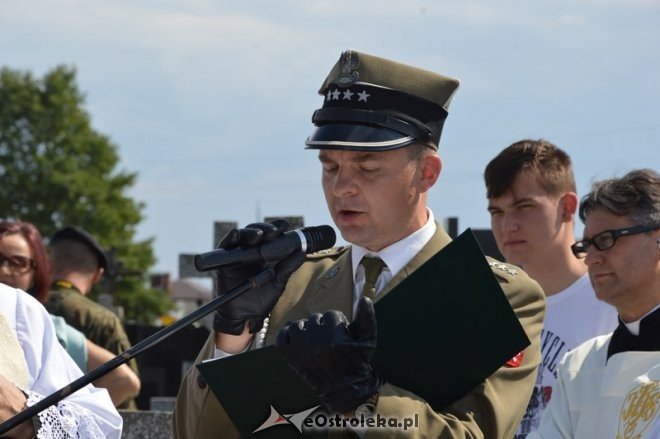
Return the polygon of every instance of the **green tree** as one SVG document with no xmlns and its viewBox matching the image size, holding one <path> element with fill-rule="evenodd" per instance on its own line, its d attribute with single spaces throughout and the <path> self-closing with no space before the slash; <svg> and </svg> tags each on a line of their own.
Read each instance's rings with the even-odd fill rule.
<svg viewBox="0 0 660 439">
<path fill-rule="evenodd" d="M 136 227 L 142 219 L 143 203 L 137 202 L 124 194 L 135 184 L 136 174 L 117 169 L 118 161 L 117 148 L 108 137 L 97 132 L 92 128 L 89 115 L 84 108 L 84 97 L 77 87 L 75 69 L 60 65 L 39 79 L 28 73 L 5 68 L 0 71 L 0 180 L 1 184 L 0 217 L 18 219 L 34 223 L 46 238 L 63 225 L 78 225 L 95 235 L 104 247 L 111 248 L 124 269 L 110 269 L 110 278 L 100 287 L 114 294 L 115 302 L 123 306 L 128 319 L 148 323 L 171 308 L 172 304 L 163 292 L 147 288 L 145 280 L 148 270 L 155 262 L 152 246 L 153 239 L 135 241 Z"/>
</svg>

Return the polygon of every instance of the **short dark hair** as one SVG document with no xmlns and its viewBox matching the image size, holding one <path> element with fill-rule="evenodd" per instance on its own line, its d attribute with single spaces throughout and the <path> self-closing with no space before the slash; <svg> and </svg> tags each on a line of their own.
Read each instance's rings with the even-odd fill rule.
<svg viewBox="0 0 660 439">
<path fill-rule="evenodd" d="M 660 224 L 660 174 L 650 169 L 639 169 L 630 171 L 622 177 L 603 180 L 593 183 L 591 191 L 581 199 L 579 210 L 580 219 L 584 222 L 588 213 L 595 209 L 601 209 L 618 216 L 629 216 L 637 225 Z"/>
<path fill-rule="evenodd" d="M 484 177 L 487 190 L 487 198 L 498 198 L 510 190 L 519 174 L 526 170 L 532 172 L 538 179 L 542 187 L 551 195 L 558 195 L 564 192 L 576 192 L 576 186 L 570 157 L 562 150 L 550 142 L 543 139 L 535 140 L 525 139 L 512 144 L 503 150 L 488 163 L 484 173 Z"/>
<path fill-rule="evenodd" d="M 79 242 L 88 247 L 95 255 L 99 266 L 104 269 L 107 269 L 108 263 L 107 255 L 95 237 L 80 227 L 74 226 L 67 226 L 56 231 L 51 238 L 50 244 L 54 247 L 59 241 L 68 240 Z"/>
<path fill-rule="evenodd" d="M 67 238 L 51 242 L 51 252 L 53 272 L 57 275 L 61 275 L 63 271 L 73 270 L 85 273 L 94 273 L 100 266 L 97 256 L 93 249 L 85 243 L 77 240 Z"/>
<path fill-rule="evenodd" d="M 427 154 L 436 153 L 436 151 L 431 148 L 427 145 L 422 143 L 415 143 L 406 147 L 408 151 L 408 157 L 413 161 L 418 161 L 425 157 Z"/>
</svg>

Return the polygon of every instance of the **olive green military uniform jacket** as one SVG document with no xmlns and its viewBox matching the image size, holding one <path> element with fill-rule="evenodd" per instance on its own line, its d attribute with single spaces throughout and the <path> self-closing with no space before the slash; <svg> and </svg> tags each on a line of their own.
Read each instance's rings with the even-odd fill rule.
<svg viewBox="0 0 660 439">
<path fill-rule="evenodd" d="M 375 411 L 385 417 L 405 418 L 417 413 L 420 428 L 411 430 L 368 430 L 365 437 L 486 438 L 499 439 L 512 437 L 525 411 L 531 395 L 540 359 L 540 337 L 545 311 L 545 298 L 539 285 L 519 269 L 497 263 L 491 266 L 512 307 L 531 341 L 531 345 L 523 352 L 522 363 L 517 367 L 503 366 L 468 394 L 440 412 L 435 412 L 424 400 L 407 390 L 388 384 L 382 386 Z M 349 248 L 335 253 L 324 255 L 311 255 L 299 270 L 290 278 L 285 291 L 272 312 L 266 338 L 266 344 L 274 344 L 278 330 L 288 321 L 307 318 L 310 314 L 335 309 L 342 311 L 348 318 L 352 318 L 353 276 Z M 173 421 L 175 437 L 183 439 L 230 438 L 241 437 L 195 367 L 191 367 L 184 379 L 177 398 Z M 378 296 L 383 296 L 442 248 L 450 242 L 450 238 L 439 225 L 435 234 L 429 242 L 391 281 Z M 213 357 L 215 346 L 213 332 L 197 358 L 197 362 Z M 441 380 L 451 380 L 451 377 L 437 376 Z M 464 275 L 470 276 L 467 266 Z"/>
<path fill-rule="evenodd" d="M 64 318 L 67 323 L 80 331 L 92 342 L 115 354 L 119 354 L 129 349 L 131 345 L 122 323 L 118 316 L 108 309 L 86 297 L 70 283 L 63 281 L 58 281 L 52 286 L 46 308 L 50 313 Z M 136 409 L 135 401 L 131 398 L 118 407 Z M 131 359 L 128 364 L 134 372 L 138 373 L 136 359 Z"/>
</svg>

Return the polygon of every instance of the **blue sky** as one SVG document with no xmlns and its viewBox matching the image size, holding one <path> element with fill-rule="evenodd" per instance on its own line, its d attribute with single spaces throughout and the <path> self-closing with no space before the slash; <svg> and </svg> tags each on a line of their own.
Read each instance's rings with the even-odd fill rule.
<svg viewBox="0 0 660 439">
<path fill-rule="evenodd" d="M 428 201 L 438 220 L 457 215 L 460 227 L 489 227 L 482 173 L 487 162 L 504 147 L 523 138 L 546 138 L 568 152 L 574 160 L 579 192 L 584 193 L 594 179 L 608 178 L 638 167 L 660 168 L 660 0 L 448 1 L 254 1 L 0 0 L 0 65 L 41 74 L 59 64 L 75 66 L 94 129 L 109 136 L 119 150 L 122 169 L 138 173 L 138 182 L 129 195 L 146 203 L 145 220 L 138 229 L 140 238 L 155 237 L 156 270 L 178 275 L 178 254 L 211 250 L 214 221 L 238 221 L 243 226 L 261 216 L 303 215 L 307 225 L 331 224 L 320 187 L 320 168 L 315 152 L 304 150 L 304 141 L 311 130 L 311 113 L 323 103 L 316 91 L 342 51 L 349 48 L 400 61 L 460 79 L 462 83 L 451 104 L 440 147 L 444 170 Z"/>
</svg>

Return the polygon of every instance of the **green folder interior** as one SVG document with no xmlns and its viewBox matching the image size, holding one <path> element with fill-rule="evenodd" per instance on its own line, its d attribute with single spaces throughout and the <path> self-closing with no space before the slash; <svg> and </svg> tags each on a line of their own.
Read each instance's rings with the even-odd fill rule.
<svg viewBox="0 0 660 439">
<path fill-rule="evenodd" d="M 375 304 L 378 327 L 378 345 L 373 365 L 387 382 L 413 392 L 423 398 L 437 411 L 465 395 L 530 343 L 481 250 L 472 232 L 468 229 L 431 258 Z M 320 403 L 313 391 L 291 370 L 273 347 L 267 347 L 226 358 L 203 362 L 197 366 L 216 396 L 243 436 L 265 438 L 301 437 L 295 422 L 284 422 L 254 433 L 275 411 L 286 419 L 291 415 L 316 406 Z"/>
</svg>

